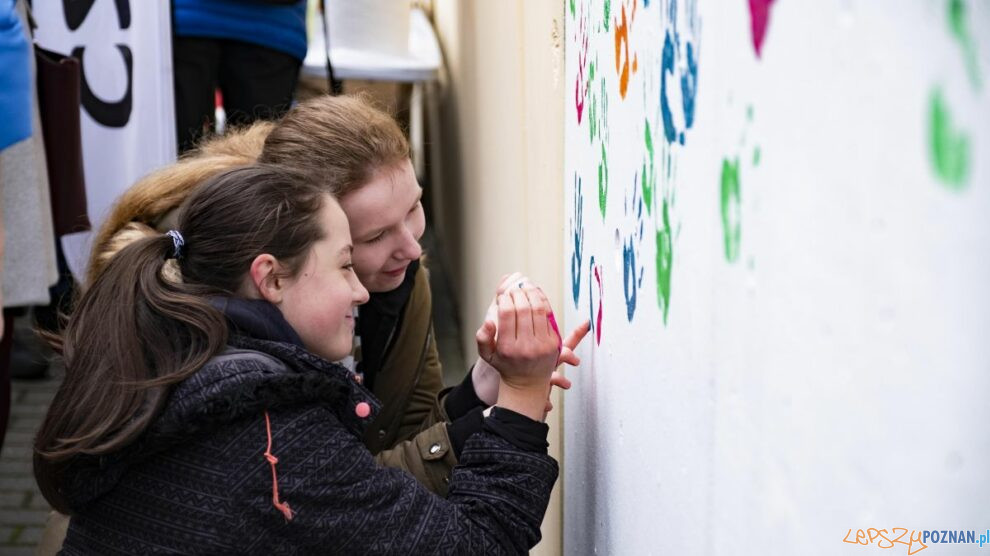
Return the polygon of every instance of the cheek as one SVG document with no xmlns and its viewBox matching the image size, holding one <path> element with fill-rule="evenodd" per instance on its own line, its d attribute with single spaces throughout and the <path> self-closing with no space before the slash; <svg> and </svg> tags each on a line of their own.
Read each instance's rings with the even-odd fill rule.
<svg viewBox="0 0 990 556">
<path fill-rule="evenodd" d="M 282 309 L 284 315 L 289 322 L 306 341 L 323 339 L 328 331 L 336 330 L 342 323 L 347 309 L 347 302 L 341 300 L 342 295 L 338 293 L 340 287 L 322 279 L 315 279 L 306 283 L 304 287 L 292 292 L 292 300 L 287 300 Z"/>
<path fill-rule="evenodd" d="M 419 208 L 412 217 L 410 224 L 410 231 L 417 241 L 421 239 L 425 231 L 425 214 L 422 208 Z"/>
<path fill-rule="evenodd" d="M 325 330 L 333 325 L 333 319 L 331 317 L 331 312 L 325 303 L 315 302 L 311 296 L 305 299 L 297 299 L 291 309 L 291 313 L 286 315 L 287 319 L 297 330 L 301 335 L 319 335 L 320 330 Z"/>
<path fill-rule="evenodd" d="M 350 308 L 346 299 L 342 299 L 340 295 L 322 299 L 318 304 L 311 298 L 302 316 L 303 322 L 301 335 L 307 348 L 326 357 L 332 356 L 336 358 L 346 356 L 335 353 L 329 353 L 325 350 L 338 347 L 337 340 L 344 332 L 349 337 L 351 330 L 346 325 L 346 316 Z"/>
<path fill-rule="evenodd" d="M 382 248 L 382 241 L 376 244 L 355 246 L 352 256 L 352 261 L 355 273 L 362 283 L 367 283 L 368 279 L 374 276 L 377 272 L 381 270 L 387 257 Z"/>
<path fill-rule="evenodd" d="M 327 356 L 326 349 L 330 346 L 340 327 L 333 319 L 328 318 L 324 315 L 313 315 L 307 321 L 305 332 L 300 334 L 304 344 L 307 349 L 324 356 Z"/>
</svg>

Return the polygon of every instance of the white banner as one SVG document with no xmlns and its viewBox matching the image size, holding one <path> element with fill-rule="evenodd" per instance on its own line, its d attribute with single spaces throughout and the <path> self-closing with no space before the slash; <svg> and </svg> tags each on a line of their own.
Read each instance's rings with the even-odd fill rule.
<svg viewBox="0 0 990 556">
<path fill-rule="evenodd" d="M 170 2 L 135 0 L 46 0 L 34 2 L 33 11 L 38 26 L 35 37 L 38 44 L 49 50 L 78 57 L 82 63 L 82 91 L 81 124 L 89 216 L 95 229 L 100 225 L 117 196 L 149 171 L 176 160 L 176 148 L 172 71 Z M 91 232 L 66 236 L 62 239 L 68 264 L 78 279 L 83 276 L 89 251 Z"/>
</svg>

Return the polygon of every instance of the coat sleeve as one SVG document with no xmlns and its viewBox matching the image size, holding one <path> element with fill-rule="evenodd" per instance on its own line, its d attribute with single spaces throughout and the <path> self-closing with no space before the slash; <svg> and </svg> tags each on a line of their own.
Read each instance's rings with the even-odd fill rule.
<svg viewBox="0 0 990 556">
<path fill-rule="evenodd" d="M 491 432 L 476 433 L 466 444 L 458 467 L 454 470 L 447 500 L 434 495 L 404 471 L 380 467 L 360 441 L 344 429 L 332 412 L 322 407 L 270 411 L 278 495 L 294 512 L 290 521 L 273 505 L 273 473 L 262 452 L 257 452 L 258 464 L 235 492 L 232 501 L 243 514 L 234 533 L 244 553 L 281 552 L 365 554 L 524 554 L 539 541 L 541 524 L 558 471 L 557 463 L 546 454 L 523 451 Z"/>
<path fill-rule="evenodd" d="M 411 439 L 402 441 L 393 447 L 378 453 L 374 457 L 375 461 L 382 466 L 399 469 L 409 473 L 429 490 L 441 496 L 447 496 L 452 469 L 458 462 L 449 437 L 446 423 L 440 422 L 421 432 Z"/>
<path fill-rule="evenodd" d="M 32 92 L 31 81 L 33 72 L 30 61 L 33 54 L 30 41 L 24 30 L 16 6 L 16 2 L 7 1 L 0 4 L 0 91 L 4 91 L 0 98 L 0 116 L 4 124 L 0 128 L 0 151 L 33 135 L 32 134 Z"/>
</svg>

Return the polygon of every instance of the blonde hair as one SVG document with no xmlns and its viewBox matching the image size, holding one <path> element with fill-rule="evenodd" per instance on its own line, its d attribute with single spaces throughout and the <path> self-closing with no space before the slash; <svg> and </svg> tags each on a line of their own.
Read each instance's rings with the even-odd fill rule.
<svg viewBox="0 0 990 556">
<path fill-rule="evenodd" d="M 110 260 L 120 249 L 141 237 L 143 232 L 152 232 L 164 221 L 171 220 L 170 216 L 199 185 L 224 171 L 235 167 L 253 163 L 259 156 L 266 136 L 273 126 L 271 122 L 262 122 L 247 127 L 228 131 L 226 135 L 207 140 L 177 162 L 155 171 L 141 179 L 121 195 L 95 235 L 88 264 L 85 285 L 92 284 L 103 271 Z"/>
<path fill-rule="evenodd" d="M 260 157 L 266 138 L 276 126 L 275 122 L 267 121 L 260 121 L 249 126 L 231 129 L 227 131 L 224 135 L 211 137 L 199 143 L 196 149 L 187 154 L 191 157 L 204 156 L 221 156 L 225 155 L 241 157 L 248 157 L 253 161 Z"/>
</svg>

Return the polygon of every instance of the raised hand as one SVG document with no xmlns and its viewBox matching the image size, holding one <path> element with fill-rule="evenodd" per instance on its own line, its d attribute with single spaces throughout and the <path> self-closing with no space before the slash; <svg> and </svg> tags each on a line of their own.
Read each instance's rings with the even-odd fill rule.
<svg viewBox="0 0 990 556">
<path fill-rule="evenodd" d="M 479 356 L 499 371 L 500 381 L 496 404 L 523 414 L 535 420 L 543 420 L 550 381 L 559 353 L 560 340 L 549 321 L 550 307 L 546 298 L 539 289 L 530 285 L 513 289 L 499 295 L 496 300 L 498 321 L 494 350 L 490 349 L 491 345 L 479 341 Z M 494 333 L 487 321 L 479 333 Z"/>
<path fill-rule="evenodd" d="M 497 400 L 500 381 L 497 370 L 488 363 L 483 357 L 479 357 L 473 366 L 472 377 L 476 393 L 481 401 L 487 405 L 493 405 Z M 576 366 L 581 363 L 574 351 L 589 331 L 590 321 L 586 320 L 580 324 L 562 341 L 557 366 L 564 364 Z M 485 320 L 476 333 L 479 354 L 493 352 L 497 335 L 497 307 L 494 299 L 488 309 Z M 517 272 L 503 276 L 496 291 L 496 296 L 504 294 L 511 288 L 519 289 L 520 285 L 524 287 L 533 283 L 525 276 Z M 551 376 L 550 385 L 566 389 L 571 388 L 571 381 L 560 371 L 555 371 Z M 548 398 L 546 405 L 547 413 L 553 408 Z"/>
</svg>

